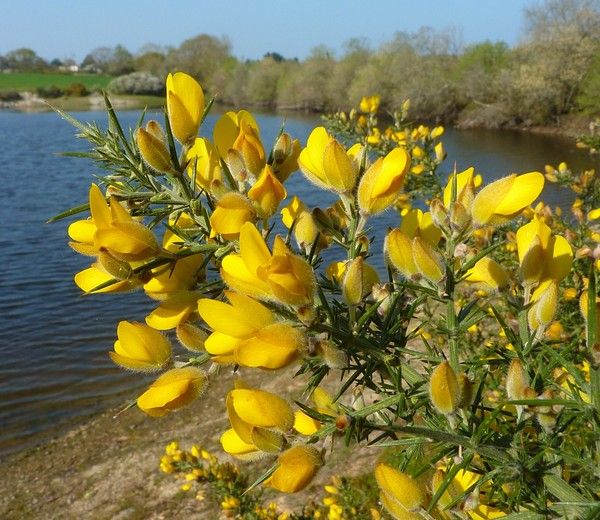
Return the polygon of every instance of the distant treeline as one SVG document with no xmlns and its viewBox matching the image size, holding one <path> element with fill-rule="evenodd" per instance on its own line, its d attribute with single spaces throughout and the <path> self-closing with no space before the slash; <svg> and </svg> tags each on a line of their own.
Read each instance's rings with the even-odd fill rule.
<svg viewBox="0 0 600 520">
<path fill-rule="evenodd" d="M 57 61 L 46 63 L 29 49 L 20 49 L 0 57 L 0 68 L 19 71 L 57 69 L 90 71 L 117 76 L 138 72 L 140 78 L 156 77 L 160 86 L 168 71 L 183 70 L 197 77 L 208 93 L 217 95 L 221 103 L 316 111 L 346 110 L 357 104 L 362 95 L 381 95 L 383 108 L 394 109 L 406 99 L 411 99 L 411 116 L 418 119 L 486 126 L 500 126 L 506 124 L 546 124 L 554 122 L 564 114 L 582 111 L 593 114 L 600 113 L 600 0 L 546 0 L 525 10 L 526 27 L 521 42 L 512 48 L 503 42 L 485 42 L 463 46 L 458 31 L 423 28 L 415 33 L 398 32 L 392 40 L 374 49 L 362 40 L 352 39 L 346 43 L 343 54 L 338 58 L 325 46 L 316 47 L 305 60 L 288 59 L 276 52 L 267 53 L 262 59 L 242 61 L 233 56 L 228 39 L 202 34 L 187 40 L 174 49 L 148 45 L 134 55 L 121 45 L 96 49 L 87 55 L 81 64 Z"/>
</svg>

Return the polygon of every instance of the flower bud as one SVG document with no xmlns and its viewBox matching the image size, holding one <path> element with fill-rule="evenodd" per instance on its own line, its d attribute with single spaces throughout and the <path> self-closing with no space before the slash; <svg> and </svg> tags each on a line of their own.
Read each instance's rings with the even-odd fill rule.
<svg viewBox="0 0 600 520">
<path fill-rule="evenodd" d="M 448 362 L 444 361 L 434 369 L 430 377 L 430 395 L 432 403 L 439 412 L 448 415 L 454 413 L 458 407 L 460 402 L 460 396 L 458 380 L 454 371 Z"/>
<path fill-rule="evenodd" d="M 450 206 L 449 216 L 450 224 L 453 230 L 460 232 L 468 226 L 471 220 L 470 214 L 461 202 L 453 202 Z"/>
<path fill-rule="evenodd" d="M 510 400 L 516 400 L 525 399 L 526 391 L 529 387 L 529 378 L 522 365 L 521 361 L 517 359 L 513 359 L 509 366 L 506 382 L 506 387 L 507 395 Z"/>
<path fill-rule="evenodd" d="M 537 330 L 538 334 L 542 334 L 547 325 L 551 323 L 554 317 L 556 311 L 558 295 L 558 283 L 552 278 L 541 283 L 533 293 L 531 297 L 532 305 L 528 312 L 528 321 L 531 331 Z"/>
<path fill-rule="evenodd" d="M 438 228 L 443 229 L 448 225 L 449 221 L 449 217 L 448 212 L 443 203 L 440 199 L 436 198 L 431 201 L 430 206 L 430 211 L 431 217 L 433 222 Z"/>
<path fill-rule="evenodd" d="M 374 269 L 364 262 L 363 256 L 359 256 L 346 265 L 345 273 L 342 284 L 342 288 L 344 300 L 350 305 L 357 305 L 365 295 L 369 293 L 373 284 L 378 281 L 378 277 Z"/>
<path fill-rule="evenodd" d="M 151 168 L 159 172 L 171 172 L 172 168 L 170 155 L 165 143 L 164 138 L 156 137 L 163 133 L 159 126 L 160 134 L 156 127 L 159 123 L 152 121 L 147 124 L 146 129 L 142 128 L 138 128 L 135 134 L 137 144 L 143 159 Z"/>
</svg>

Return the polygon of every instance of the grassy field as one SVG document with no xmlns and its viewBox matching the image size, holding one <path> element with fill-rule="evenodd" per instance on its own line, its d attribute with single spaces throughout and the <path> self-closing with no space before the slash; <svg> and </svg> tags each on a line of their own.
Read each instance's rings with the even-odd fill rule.
<svg viewBox="0 0 600 520">
<path fill-rule="evenodd" d="M 76 83 L 82 83 L 89 91 L 98 88 L 105 88 L 113 77 L 105 75 L 90 74 L 54 73 L 0 73 L 0 91 L 33 91 L 40 87 L 46 87 L 55 86 L 60 88 L 64 88 Z"/>
</svg>

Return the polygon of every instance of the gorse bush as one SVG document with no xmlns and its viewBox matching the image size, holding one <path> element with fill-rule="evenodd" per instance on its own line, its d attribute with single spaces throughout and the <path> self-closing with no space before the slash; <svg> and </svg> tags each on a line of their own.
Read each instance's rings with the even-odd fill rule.
<svg viewBox="0 0 600 520">
<path fill-rule="evenodd" d="M 576 176 L 564 165 L 546 171 L 547 178 L 568 185 L 578 194 L 571 219 L 538 201 L 546 178 L 541 172 L 516 173 L 488 183 L 471 168 L 461 172 L 443 172 L 442 127 L 411 126 L 405 119 L 408 102 L 393 117 L 389 129 L 378 128 L 379 98 L 367 96 L 353 112 L 330 115 L 326 126 L 313 129 L 305 146 L 282 131 L 270 148 L 262 141 L 258 124 L 248 111 L 228 112 L 217 120 L 212 137 L 197 137 L 210 107 L 198 82 L 182 72 L 167 76 L 165 125 L 150 120 L 126 134 L 107 99 L 109 130 L 71 120 L 93 147 L 87 155 L 106 172 L 89 190 L 89 204 L 67 212 L 63 216 L 89 210 L 91 216 L 68 226 L 72 249 L 92 258 L 92 265 L 75 275 L 75 283 L 86 293 L 142 290 L 158 303 L 143 322 L 120 321 L 111 360 L 128 370 L 161 374 L 137 399 L 138 408 L 157 418 L 188 404 L 210 391 L 210 380 L 224 370 L 234 377 L 219 414 L 226 414 L 231 426 L 219 436 L 223 451 L 239 460 L 268 462 L 253 478 L 251 487 L 266 486 L 287 494 L 306 488 L 339 444 L 379 447 L 382 458 L 372 467 L 381 505 L 392 518 L 598 518 L 600 391 L 596 274 L 599 267 L 598 180 L 593 171 Z M 298 169 L 315 188 L 334 193 L 338 201 L 329 207 L 313 208 L 286 190 L 286 180 Z M 397 227 L 386 231 L 383 251 L 372 248 L 372 217 L 386 211 L 398 211 Z M 281 370 L 291 381 L 275 393 L 245 383 L 244 376 L 258 370 L 266 383 L 274 370 Z M 238 496 L 226 502 L 230 515 L 249 519 Z M 200 467 L 188 465 L 189 483 L 208 478 Z M 387 272 L 377 272 L 371 259 L 385 256 Z M 282 236 L 272 230 L 280 218 L 287 231 Z M 324 265 L 322 253 L 326 250 L 336 261 Z"/>
</svg>

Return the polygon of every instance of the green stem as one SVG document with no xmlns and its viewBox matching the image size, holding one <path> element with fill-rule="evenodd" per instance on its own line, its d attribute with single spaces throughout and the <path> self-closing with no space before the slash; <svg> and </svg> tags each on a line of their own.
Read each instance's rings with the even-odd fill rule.
<svg viewBox="0 0 600 520">
<path fill-rule="evenodd" d="M 527 314 L 528 310 L 524 308 L 524 309 L 519 312 L 518 320 L 519 326 L 519 335 L 522 345 L 522 346 L 526 345 L 529 339 L 529 332 Z M 524 303 L 523 307 L 527 306 L 530 300 L 531 292 L 531 286 L 527 284 L 524 288 Z"/>
<path fill-rule="evenodd" d="M 456 375 L 460 372 L 457 337 L 456 318 L 456 314 L 454 304 L 454 299 L 452 294 L 452 298 L 447 301 L 447 312 L 446 314 L 447 326 L 449 333 L 449 338 L 450 364 Z"/>
</svg>

